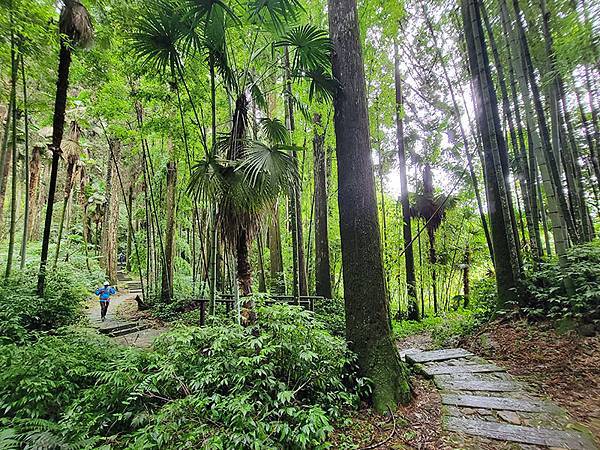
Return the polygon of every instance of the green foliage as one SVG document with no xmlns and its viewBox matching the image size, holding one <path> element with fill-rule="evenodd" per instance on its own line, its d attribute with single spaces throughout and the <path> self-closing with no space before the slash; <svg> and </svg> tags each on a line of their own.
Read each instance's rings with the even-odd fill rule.
<svg viewBox="0 0 600 450">
<path fill-rule="evenodd" d="M 589 243 L 572 247 L 566 254 L 566 262 L 562 268 L 556 260 L 544 262 L 539 270 L 531 275 L 527 287 L 529 292 L 528 301 L 522 308 L 523 312 L 533 318 L 558 320 L 564 318 L 595 322 L 600 322 L 600 239 Z M 572 283 L 572 293 L 567 288 L 567 283 Z"/>
<path fill-rule="evenodd" d="M 0 441 L 7 448 L 19 448 L 25 444 L 37 448 L 96 448 L 106 445 L 116 448 L 324 448 L 334 421 L 342 416 L 343 408 L 356 406 L 364 381 L 354 377 L 354 357 L 349 353 L 343 340 L 328 333 L 312 314 L 297 307 L 279 305 L 258 309 L 259 322 L 252 328 L 218 325 L 204 328 L 183 326 L 160 336 L 153 351 L 144 351 L 116 346 L 103 337 L 75 330 L 67 330 L 56 336 L 47 336 L 28 346 L 0 345 L 0 361 L 4 369 L 0 377 L 0 406 L 4 411 Z"/>
<path fill-rule="evenodd" d="M 345 311 L 344 300 L 339 298 L 332 299 L 316 300 L 314 306 L 316 318 L 325 325 L 329 332 L 336 336 L 345 337 Z"/>
<path fill-rule="evenodd" d="M 66 263 L 47 273 L 47 282 L 44 297 L 39 297 L 36 293 L 37 270 L 30 268 L 22 272 L 13 272 L 11 277 L 0 282 L 0 342 L 22 342 L 29 337 L 28 333 L 35 331 L 48 331 L 63 326 L 73 324 L 80 318 L 83 304 L 89 293 L 90 282 L 98 281 L 93 277 L 84 278 L 85 276 L 79 275 L 80 271 L 71 265 Z"/>
</svg>

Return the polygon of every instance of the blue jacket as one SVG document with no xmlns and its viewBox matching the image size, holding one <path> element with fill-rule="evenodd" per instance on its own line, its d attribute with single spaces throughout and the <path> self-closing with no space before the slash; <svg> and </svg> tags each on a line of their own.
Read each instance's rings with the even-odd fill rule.
<svg viewBox="0 0 600 450">
<path fill-rule="evenodd" d="M 110 301 L 110 295 L 112 295 L 116 294 L 116 290 L 113 287 L 110 286 L 106 287 L 102 287 L 97 289 L 95 293 L 97 295 L 100 297 L 100 301 L 103 302 Z"/>
</svg>

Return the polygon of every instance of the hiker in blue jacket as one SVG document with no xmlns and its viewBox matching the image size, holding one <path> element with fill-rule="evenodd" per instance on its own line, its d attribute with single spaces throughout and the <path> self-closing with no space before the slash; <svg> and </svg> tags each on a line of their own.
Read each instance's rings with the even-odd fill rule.
<svg viewBox="0 0 600 450">
<path fill-rule="evenodd" d="M 109 282 L 105 280 L 104 286 L 99 288 L 94 293 L 99 296 L 99 298 L 101 309 L 101 320 L 105 322 L 105 318 L 110 301 L 110 296 L 116 294 L 116 289 L 110 286 Z"/>
</svg>

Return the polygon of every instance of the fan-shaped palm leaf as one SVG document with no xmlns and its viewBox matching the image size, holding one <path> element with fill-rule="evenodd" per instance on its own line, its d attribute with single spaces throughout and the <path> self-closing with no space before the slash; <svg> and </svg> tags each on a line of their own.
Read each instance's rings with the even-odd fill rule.
<svg viewBox="0 0 600 450">
<path fill-rule="evenodd" d="M 289 144 L 289 132 L 287 128 L 283 122 L 277 118 L 269 119 L 271 118 L 262 118 L 259 123 L 262 133 L 266 138 L 269 143 L 274 144 Z"/>
<path fill-rule="evenodd" d="M 285 23 L 293 22 L 297 18 L 298 14 L 303 8 L 299 0 L 250 0 L 248 5 L 250 12 L 250 19 L 265 24 L 271 24 L 278 30 L 282 29 Z"/>
<path fill-rule="evenodd" d="M 315 98 L 321 101 L 327 101 L 332 100 L 340 88 L 339 82 L 329 74 L 321 70 L 313 70 L 306 73 L 306 77 L 310 79 L 309 98 L 311 101 Z"/>
<path fill-rule="evenodd" d="M 277 145 L 269 146 L 257 141 L 250 141 L 247 150 L 247 156 L 241 161 L 236 170 L 241 171 L 245 174 L 247 182 L 259 195 L 272 200 L 276 199 L 280 192 L 287 190 L 295 185 L 298 179 L 297 166 L 293 156 L 288 153 L 292 150 L 296 150 L 295 147 L 284 145 Z"/>
<path fill-rule="evenodd" d="M 182 14 L 173 14 L 172 7 L 162 0 L 158 0 L 146 9 L 145 13 L 141 18 L 130 38 L 132 48 L 137 57 L 146 65 L 161 74 L 165 73 L 167 69 L 174 75 L 179 64 L 179 52 L 177 47 L 183 38 L 190 35 L 189 24 L 181 20 Z"/>
<path fill-rule="evenodd" d="M 322 70 L 330 65 L 330 55 L 332 48 L 332 43 L 328 36 L 327 32 L 318 28 L 313 25 L 309 24 L 294 28 L 284 35 L 280 41 L 274 44 L 275 47 L 286 46 L 292 47 L 293 56 L 292 72 L 297 76 L 305 72 L 315 70 Z"/>
</svg>

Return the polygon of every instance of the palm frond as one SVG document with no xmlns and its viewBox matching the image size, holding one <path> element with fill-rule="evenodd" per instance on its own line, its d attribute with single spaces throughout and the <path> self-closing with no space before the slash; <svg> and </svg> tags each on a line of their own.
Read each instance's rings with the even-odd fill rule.
<svg viewBox="0 0 600 450">
<path fill-rule="evenodd" d="M 279 30 L 283 28 L 285 23 L 293 22 L 297 19 L 299 12 L 304 10 L 299 0 L 250 0 L 248 6 L 250 13 L 250 19 L 258 22 L 262 24 L 268 24 L 272 25 Z"/>
<path fill-rule="evenodd" d="M 248 182 L 253 189 L 263 193 L 270 198 L 276 198 L 278 194 L 292 187 L 297 183 L 298 177 L 297 165 L 295 160 L 289 152 L 296 148 L 286 145 L 276 145 L 269 146 L 263 143 L 256 141 L 248 141 L 247 155 L 238 166 L 236 170 L 243 172 Z"/>
<path fill-rule="evenodd" d="M 181 20 L 181 15 L 175 14 L 165 2 L 158 0 L 152 6 L 147 8 L 144 15 L 140 19 L 130 38 L 131 45 L 136 57 L 142 61 L 142 65 L 146 66 L 163 75 L 168 68 L 174 74 L 179 63 L 179 54 L 177 46 L 184 37 L 189 36 L 190 30 L 187 23 Z"/>
<path fill-rule="evenodd" d="M 274 144 L 289 144 L 289 132 L 287 128 L 284 123 L 280 120 L 276 118 L 272 119 L 268 118 L 261 118 L 259 124 L 262 132 L 266 138 L 269 143 Z"/>
<path fill-rule="evenodd" d="M 326 102 L 332 100 L 339 90 L 340 86 L 339 82 L 329 74 L 320 70 L 315 70 L 306 72 L 306 77 L 310 79 L 309 96 L 309 100 L 317 99 L 317 100 Z"/>
<path fill-rule="evenodd" d="M 318 70 L 322 71 L 330 65 L 330 56 L 332 48 L 332 44 L 327 32 L 316 27 L 310 24 L 306 24 L 292 29 L 283 36 L 281 40 L 274 44 L 275 47 L 287 46 L 291 47 L 293 55 L 292 72 L 298 74 L 309 71 Z"/>
</svg>

